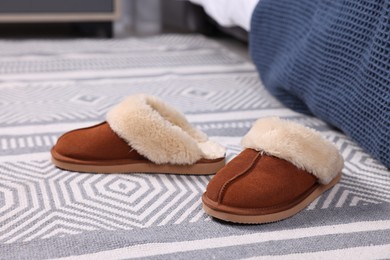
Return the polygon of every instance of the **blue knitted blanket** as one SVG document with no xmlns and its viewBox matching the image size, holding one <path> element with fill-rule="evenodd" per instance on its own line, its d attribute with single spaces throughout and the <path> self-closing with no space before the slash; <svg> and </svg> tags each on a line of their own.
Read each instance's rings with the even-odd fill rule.
<svg viewBox="0 0 390 260">
<path fill-rule="evenodd" d="M 370 1 L 358 0 L 302 0 L 298 1 L 284 0 L 261 0 L 254 12 L 252 17 L 250 39 L 250 49 L 253 60 L 267 89 L 287 106 L 302 113 L 313 114 L 346 133 L 386 166 L 390 168 L 390 0 L 374 0 Z"/>
</svg>

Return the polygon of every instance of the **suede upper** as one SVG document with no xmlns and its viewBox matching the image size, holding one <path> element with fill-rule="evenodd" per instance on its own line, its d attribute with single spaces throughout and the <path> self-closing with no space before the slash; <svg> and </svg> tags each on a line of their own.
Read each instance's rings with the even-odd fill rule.
<svg viewBox="0 0 390 260">
<path fill-rule="evenodd" d="M 343 165 L 343 160 L 336 147 L 313 130 L 298 124 L 276 118 L 259 119 L 243 138 L 242 143 L 245 149 L 216 174 L 211 180 L 203 197 L 203 202 L 211 209 L 232 214 L 252 216 L 268 215 L 283 212 L 287 214 L 291 208 L 298 209 L 304 203 L 310 203 L 311 194 L 316 194 L 338 181 Z M 228 217 L 220 216 L 229 219 Z"/>
<path fill-rule="evenodd" d="M 141 155 L 114 132 L 106 122 L 104 122 L 90 127 L 78 129 L 68 132 L 61 136 L 58 140 L 52 151 L 56 158 L 63 161 L 85 164 L 92 163 L 96 165 L 101 165 L 114 164 L 126 162 L 149 161 L 147 158 Z M 206 163 L 216 161 L 214 160 L 201 158 L 198 162 L 202 162 Z"/>
<path fill-rule="evenodd" d="M 68 132 L 59 138 L 55 147 L 56 153 L 66 157 L 78 160 L 93 161 L 97 161 L 118 160 L 125 159 L 146 160 L 146 158 L 142 156 L 135 150 L 128 146 L 128 144 L 114 133 L 106 122 L 86 128 L 75 130 Z"/>
<path fill-rule="evenodd" d="M 221 205 L 230 207 L 247 209 L 262 210 L 269 213 L 288 205 L 297 200 L 301 199 L 302 195 L 305 194 L 318 185 L 317 178 L 311 174 L 298 168 L 287 161 L 276 157 L 266 155 L 252 149 L 246 149 L 232 160 L 212 178 L 207 187 L 206 196 Z"/>
</svg>

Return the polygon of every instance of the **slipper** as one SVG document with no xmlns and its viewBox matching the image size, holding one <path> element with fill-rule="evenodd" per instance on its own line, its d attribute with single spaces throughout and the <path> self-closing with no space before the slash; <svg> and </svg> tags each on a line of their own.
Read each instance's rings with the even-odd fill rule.
<svg viewBox="0 0 390 260">
<path fill-rule="evenodd" d="M 245 149 L 214 176 L 209 183 L 206 191 L 202 197 L 204 211 L 215 218 L 232 222 L 254 224 L 274 222 L 290 217 L 302 210 L 323 193 L 335 185 L 340 179 L 343 166 L 343 159 L 335 146 L 324 138 L 316 131 L 293 122 L 288 121 L 277 118 L 268 118 L 258 120 L 242 141 L 242 145 Z"/>
<path fill-rule="evenodd" d="M 213 174 L 225 165 L 225 148 L 218 144 L 209 140 L 206 134 L 190 125 L 183 114 L 156 97 L 139 94 L 127 98 L 108 112 L 105 122 L 86 128 L 71 131 L 61 136 L 51 151 L 52 161 L 57 167 L 71 171 L 103 173 L 139 173 L 143 172 L 182 174 Z"/>
</svg>

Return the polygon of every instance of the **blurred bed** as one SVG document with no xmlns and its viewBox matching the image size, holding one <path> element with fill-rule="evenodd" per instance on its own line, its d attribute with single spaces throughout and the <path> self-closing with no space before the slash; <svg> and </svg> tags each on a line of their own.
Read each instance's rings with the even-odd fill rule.
<svg viewBox="0 0 390 260">
<path fill-rule="evenodd" d="M 191 19 L 199 21 L 196 23 L 203 25 L 198 27 L 196 31 L 210 35 L 210 28 L 216 27 L 216 30 L 212 30 L 215 34 L 215 31 L 224 33 L 245 42 L 248 42 L 248 33 L 250 30 L 250 22 L 252 14 L 259 0 L 248 0 L 244 1 L 226 0 L 217 0 L 213 1 L 199 0 L 191 0 L 189 1 L 197 6 L 190 6 L 191 10 L 200 6 L 202 7 L 202 11 L 206 13 L 206 16 L 197 14 L 195 19 Z M 204 23 L 204 19 L 209 22 Z"/>
</svg>

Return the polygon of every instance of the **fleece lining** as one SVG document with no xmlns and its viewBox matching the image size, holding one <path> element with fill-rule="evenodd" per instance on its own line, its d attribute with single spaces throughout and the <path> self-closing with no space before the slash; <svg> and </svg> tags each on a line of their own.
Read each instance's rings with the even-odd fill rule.
<svg viewBox="0 0 390 260">
<path fill-rule="evenodd" d="M 318 178 L 319 182 L 323 184 L 328 184 L 336 175 L 340 173 L 343 167 L 343 159 L 335 145 L 328 141 L 318 132 L 314 130 L 293 122 L 273 117 L 272 118 L 258 119 L 248 133 L 243 138 L 241 143 L 243 147 L 257 150 L 265 153 L 288 161 L 296 166 L 309 172 Z"/>
<path fill-rule="evenodd" d="M 183 114 L 156 97 L 142 94 L 138 94 L 127 98 L 109 111 L 106 119 L 112 130 L 138 152 L 156 164 L 177 164 L 184 165 L 193 164 L 201 159 L 212 159 L 223 158 L 225 153 L 225 148 L 218 144 L 208 139 L 207 135 L 194 127 L 188 122 Z"/>
</svg>

